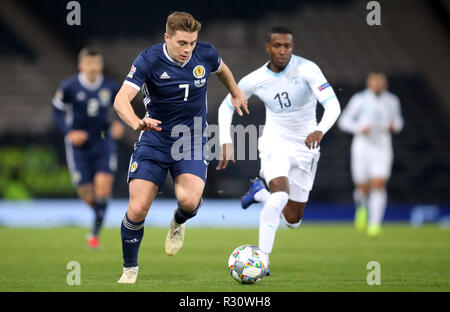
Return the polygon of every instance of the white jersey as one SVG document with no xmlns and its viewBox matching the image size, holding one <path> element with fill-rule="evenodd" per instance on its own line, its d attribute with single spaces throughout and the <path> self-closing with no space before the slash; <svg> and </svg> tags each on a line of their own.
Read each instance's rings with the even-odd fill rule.
<svg viewBox="0 0 450 312">
<path fill-rule="evenodd" d="M 352 145 L 359 144 L 370 148 L 369 146 L 379 149 L 383 149 L 389 152 L 392 148 L 390 128 L 395 132 L 401 131 L 403 124 L 403 119 L 401 114 L 400 103 L 398 97 L 388 91 L 384 91 L 378 95 L 369 89 L 367 89 L 355 94 L 350 100 L 348 104 L 342 113 L 337 125 L 344 131 L 355 134 Z M 368 127 L 370 130 L 368 134 L 362 134 L 361 130 Z"/>
<path fill-rule="evenodd" d="M 264 130 L 263 137 L 269 136 L 279 138 L 303 147 L 307 152 L 308 150 L 304 142 L 308 135 L 317 129 L 316 111 L 317 99 L 323 106 L 328 101 L 336 98 L 332 88 L 325 78 L 318 66 L 313 62 L 293 54 L 285 69 L 279 73 L 275 73 L 268 68 L 268 62 L 258 69 L 252 72 L 240 80 L 238 85 L 244 92 L 247 98 L 255 95 L 265 104 L 266 110 L 266 120 Z M 225 101 L 230 108 L 232 108 L 229 94 Z"/>
</svg>

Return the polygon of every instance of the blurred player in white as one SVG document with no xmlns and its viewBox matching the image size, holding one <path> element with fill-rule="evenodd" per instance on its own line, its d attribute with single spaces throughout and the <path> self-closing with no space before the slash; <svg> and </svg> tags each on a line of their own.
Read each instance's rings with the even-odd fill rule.
<svg viewBox="0 0 450 312">
<path fill-rule="evenodd" d="M 387 91 L 387 79 L 383 73 L 371 73 L 367 79 L 367 88 L 353 96 L 344 110 L 338 122 L 339 129 L 354 134 L 351 149 L 351 168 L 352 178 L 355 185 L 354 200 L 356 208 L 355 215 L 355 226 L 358 231 L 367 231 L 368 235 L 373 237 L 379 235 L 387 201 L 386 184 L 391 174 L 393 155 L 391 133 L 399 133 L 403 126 L 403 121 L 398 97 Z"/>
<path fill-rule="evenodd" d="M 264 206 L 260 214 L 259 229 L 259 248 L 266 254 L 268 259 L 273 247 L 276 232 L 281 218 L 288 227 L 296 228 L 300 225 L 304 209 L 312 187 L 320 154 L 319 146 L 323 136 L 334 124 L 340 113 L 340 105 L 332 88 L 316 64 L 306 59 L 292 54 L 294 45 L 292 32 L 287 27 L 274 27 L 268 33 L 266 47 L 270 60 L 261 67 L 242 78 L 238 85 L 249 99 L 254 94 L 264 102 L 266 109 L 266 121 L 264 131 L 258 142 L 261 164 L 260 174 L 265 180 L 269 188 L 268 191 L 261 180 L 256 178 L 247 194 L 241 199 L 244 210 L 254 202 L 262 202 Z M 230 132 L 230 127 L 234 111 L 229 94 L 222 103 L 219 109 L 220 143 L 222 147 L 222 158 L 219 162 L 217 170 L 225 169 L 229 160 L 233 160 L 233 147 Z M 321 121 L 317 125 L 316 114 L 317 100 L 321 103 L 325 109 Z"/>
</svg>

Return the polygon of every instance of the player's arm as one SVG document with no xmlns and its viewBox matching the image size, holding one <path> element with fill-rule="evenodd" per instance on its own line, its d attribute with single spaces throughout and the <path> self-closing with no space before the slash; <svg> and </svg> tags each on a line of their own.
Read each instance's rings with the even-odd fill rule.
<svg viewBox="0 0 450 312">
<path fill-rule="evenodd" d="M 225 85 L 229 92 L 231 96 L 231 101 L 232 105 L 240 116 L 244 115 L 242 114 L 241 107 L 248 115 L 249 113 L 247 105 L 247 99 L 243 91 L 238 87 L 231 71 L 227 65 L 222 61 L 220 68 L 215 72 L 219 80 Z"/>
<path fill-rule="evenodd" d="M 393 104 L 393 119 L 390 126 L 390 131 L 394 133 L 398 133 L 403 129 L 404 121 L 401 112 L 400 102 L 398 98 L 395 96 Z"/>
<path fill-rule="evenodd" d="M 78 130 L 72 129 L 66 124 L 65 117 L 66 110 L 69 105 L 65 96 L 66 93 L 62 85 L 57 91 L 52 101 L 53 105 L 53 119 L 57 127 L 69 140 L 74 146 L 81 146 L 88 138 L 88 133 L 83 130 Z"/>
<path fill-rule="evenodd" d="M 357 94 L 352 96 L 346 107 L 344 109 L 338 121 L 338 126 L 342 131 L 354 134 L 367 132 L 370 130 L 368 125 L 362 125 L 359 120 L 360 113 L 360 109 L 362 102 L 359 94 Z"/>
<path fill-rule="evenodd" d="M 232 103 L 230 94 L 228 94 L 222 102 L 219 108 L 218 112 L 219 134 L 219 138 L 221 149 L 220 159 L 216 168 L 218 170 L 226 169 L 227 165 L 230 160 L 234 163 L 236 162 L 234 159 L 234 151 L 231 134 L 231 126 L 235 108 Z M 244 93 L 246 99 L 250 98 L 253 94 L 253 87 L 251 83 L 250 84 L 251 79 L 246 76 L 239 82 L 238 86 Z"/>
<path fill-rule="evenodd" d="M 157 126 L 162 122 L 155 119 L 149 118 L 145 118 L 141 119 L 136 115 L 131 103 L 131 102 L 137 94 L 139 90 L 134 87 L 127 84 L 123 84 L 121 88 L 117 94 L 115 98 L 114 104 L 114 108 L 121 119 L 125 123 L 129 126 L 136 131 L 142 131 L 140 130 L 149 131 L 154 130 L 161 131 L 161 128 Z"/>
<path fill-rule="evenodd" d="M 154 119 L 145 117 L 142 119 L 137 116 L 132 106 L 131 102 L 137 94 L 145 82 L 146 80 L 146 76 L 145 72 L 148 71 L 148 66 L 146 61 L 142 55 L 139 55 L 135 60 L 128 75 L 127 76 L 122 86 L 116 96 L 114 102 L 114 108 L 122 121 L 136 131 L 150 131 L 152 130 L 161 131 L 160 125 L 161 121 Z"/>
<path fill-rule="evenodd" d="M 321 120 L 314 131 L 307 136 L 305 143 L 309 149 L 318 147 L 319 146 L 324 134 L 332 127 L 338 118 L 341 112 L 340 105 L 333 89 L 326 79 L 317 65 L 309 61 L 300 68 L 302 74 L 305 79 L 318 100 L 324 108 L 324 112 Z"/>
</svg>

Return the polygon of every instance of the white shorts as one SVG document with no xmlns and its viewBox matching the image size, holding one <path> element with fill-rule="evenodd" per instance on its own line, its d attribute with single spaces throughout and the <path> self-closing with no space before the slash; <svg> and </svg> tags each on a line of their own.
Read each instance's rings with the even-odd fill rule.
<svg viewBox="0 0 450 312">
<path fill-rule="evenodd" d="M 369 182 L 371 179 L 378 178 L 388 180 L 391 174 L 393 155 L 391 148 L 381 148 L 374 146 L 370 146 L 366 144 L 359 144 L 359 142 L 354 142 L 357 144 L 352 144 L 351 151 L 351 170 L 353 182 L 356 184 L 361 184 Z"/>
<path fill-rule="evenodd" d="M 261 136 L 258 146 L 261 163 L 260 176 L 265 179 L 267 185 L 273 179 L 279 177 L 288 177 L 289 183 L 289 199 L 297 202 L 306 203 L 309 197 L 309 192 L 311 191 L 315 177 L 318 162 L 320 157 L 320 153 L 317 148 L 314 152 L 305 151 L 304 148 L 280 140 L 268 139 L 264 140 Z"/>
</svg>

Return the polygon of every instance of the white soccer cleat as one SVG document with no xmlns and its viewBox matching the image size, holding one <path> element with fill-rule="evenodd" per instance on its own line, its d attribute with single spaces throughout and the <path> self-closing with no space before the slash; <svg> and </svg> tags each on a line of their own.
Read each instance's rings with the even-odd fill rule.
<svg viewBox="0 0 450 312">
<path fill-rule="evenodd" d="M 123 268 L 123 273 L 121 277 L 118 281 L 118 283 L 126 283 L 131 284 L 135 283 L 138 275 L 138 266 L 135 267 Z"/>
<path fill-rule="evenodd" d="M 170 256 L 172 256 L 176 254 L 183 245 L 184 241 L 185 228 L 185 224 L 177 224 L 174 217 L 173 216 L 165 242 L 165 252 Z"/>
</svg>

